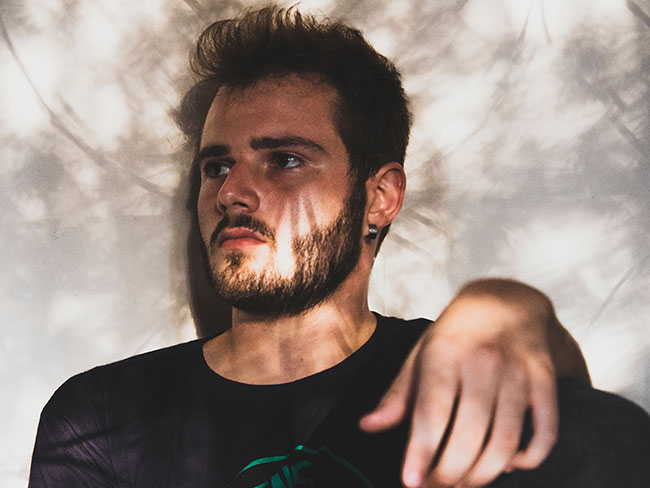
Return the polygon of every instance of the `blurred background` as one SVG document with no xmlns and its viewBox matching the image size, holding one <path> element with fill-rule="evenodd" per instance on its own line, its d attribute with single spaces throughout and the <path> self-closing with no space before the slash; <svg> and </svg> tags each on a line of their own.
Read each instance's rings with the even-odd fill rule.
<svg viewBox="0 0 650 488">
<path fill-rule="evenodd" d="M 596 387 L 616 392 L 650 409 L 650 2 L 646 0 L 389 0 L 383 1 L 303 0 L 302 8 L 339 17 L 360 28 L 372 44 L 400 67 L 416 118 L 407 160 L 408 190 L 405 207 L 384 244 L 372 280 L 371 304 L 375 310 L 388 315 L 435 318 L 465 280 L 486 275 L 512 277 L 529 282 L 551 296 L 561 320 L 582 346 Z M 97 365 L 197 337 L 189 308 L 185 250 L 189 220 L 185 202 L 188 161 L 181 136 L 170 117 L 191 80 L 186 61 L 194 39 L 206 24 L 261 2 L 189 0 L 2 0 L 0 7 L 0 432 L 0 486 L 25 487 L 39 412 L 56 387 L 72 375 Z"/>
</svg>

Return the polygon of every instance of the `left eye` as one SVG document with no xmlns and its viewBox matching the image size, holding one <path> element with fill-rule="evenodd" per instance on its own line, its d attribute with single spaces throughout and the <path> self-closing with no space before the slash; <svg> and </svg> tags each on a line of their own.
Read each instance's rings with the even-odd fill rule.
<svg viewBox="0 0 650 488">
<path fill-rule="evenodd" d="M 295 168 L 300 166 L 303 162 L 301 158 L 292 154 L 282 153 L 277 153 L 272 155 L 272 160 L 274 164 L 283 169 L 290 169 Z"/>
</svg>

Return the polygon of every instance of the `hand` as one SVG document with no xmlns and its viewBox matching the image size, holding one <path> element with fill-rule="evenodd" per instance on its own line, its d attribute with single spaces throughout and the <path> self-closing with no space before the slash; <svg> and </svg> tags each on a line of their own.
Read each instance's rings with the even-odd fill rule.
<svg viewBox="0 0 650 488">
<path fill-rule="evenodd" d="M 558 419 L 554 362 L 558 364 L 568 356 L 583 359 L 574 342 L 564 339 L 568 334 L 557 321 L 550 300 L 540 292 L 524 284 L 507 280 L 483 280 L 466 285 L 415 345 L 398 375 L 376 409 L 363 417 L 360 424 L 365 431 L 376 432 L 394 427 L 407 417 L 411 416 L 411 428 L 403 466 L 402 478 L 406 486 L 484 486 L 504 471 L 536 468 L 546 457 L 557 439 Z M 525 414 L 529 407 L 532 414 L 534 434 L 525 451 L 518 452 Z M 445 444 L 440 444 L 448 428 L 449 434 Z M 550 352 L 550 344 L 563 350 Z M 576 376 L 588 375 L 585 367 Z M 429 474 L 434 459 L 438 460 Z M 453 425 L 449 425 L 454 413 Z"/>
</svg>

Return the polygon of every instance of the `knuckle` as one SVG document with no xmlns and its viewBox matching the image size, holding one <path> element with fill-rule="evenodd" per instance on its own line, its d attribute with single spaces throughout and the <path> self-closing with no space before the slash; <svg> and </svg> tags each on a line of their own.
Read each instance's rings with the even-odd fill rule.
<svg viewBox="0 0 650 488">
<path fill-rule="evenodd" d="M 448 365 L 458 363 L 462 356 L 461 348 L 455 343 L 442 338 L 430 341 L 423 346 L 420 352 L 422 359 L 430 366 L 440 363 Z"/>
<path fill-rule="evenodd" d="M 541 384 L 548 386 L 554 385 L 555 381 L 555 372 L 553 364 L 549 362 L 541 362 L 538 367 L 534 368 L 535 376 L 536 381 Z"/>
<path fill-rule="evenodd" d="M 528 383 L 529 374 L 526 365 L 519 361 L 515 361 L 508 366 L 508 374 L 514 384 L 522 388 L 526 387 Z"/>
<path fill-rule="evenodd" d="M 446 467 L 438 467 L 432 474 L 432 478 L 435 484 L 441 486 L 447 487 L 455 485 L 459 478 L 459 474 L 455 472 Z"/>
<path fill-rule="evenodd" d="M 503 352 L 495 347 L 491 346 L 483 346 L 476 352 L 475 357 L 479 367 L 484 370 L 492 371 L 501 367 L 505 362 L 505 357 Z"/>
<path fill-rule="evenodd" d="M 509 368 L 512 375 L 517 378 L 522 380 L 528 377 L 529 371 L 527 365 L 522 361 L 518 360 L 514 360 L 509 364 Z"/>
<path fill-rule="evenodd" d="M 493 452 L 491 457 L 496 461 L 496 459 L 500 461 L 510 459 L 517 451 L 519 444 L 520 434 L 517 429 L 508 429 L 500 436 L 491 440 L 490 442 Z"/>
<path fill-rule="evenodd" d="M 466 344 L 462 341 L 463 337 L 459 337 L 457 334 L 441 333 L 433 334 L 428 335 L 422 345 L 422 348 L 428 350 L 441 354 L 447 354 L 451 353 L 452 355 L 461 352 Z"/>
<path fill-rule="evenodd" d="M 418 421 L 421 425 L 425 425 L 430 429 L 442 416 L 442 411 L 436 402 L 428 401 L 422 402 L 418 405 L 417 404 L 414 412 L 414 416 L 417 416 Z"/>
<path fill-rule="evenodd" d="M 478 474 L 473 474 L 463 481 L 463 487 L 471 488 L 484 486 L 490 483 L 499 474 L 499 471 L 491 471 L 489 472 L 485 472 Z"/>
</svg>

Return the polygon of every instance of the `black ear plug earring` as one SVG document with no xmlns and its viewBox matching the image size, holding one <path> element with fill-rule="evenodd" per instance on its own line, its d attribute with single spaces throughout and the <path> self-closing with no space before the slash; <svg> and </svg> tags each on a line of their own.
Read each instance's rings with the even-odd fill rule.
<svg viewBox="0 0 650 488">
<path fill-rule="evenodd" d="M 378 233 L 378 229 L 376 225 L 374 224 L 369 224 L 368 227 L 368 233 L 367 238 L 371 240 L 373 240 L 377 237 Z"/>
</svg>

